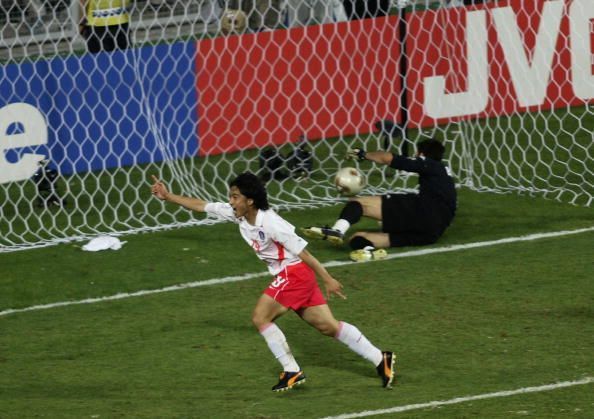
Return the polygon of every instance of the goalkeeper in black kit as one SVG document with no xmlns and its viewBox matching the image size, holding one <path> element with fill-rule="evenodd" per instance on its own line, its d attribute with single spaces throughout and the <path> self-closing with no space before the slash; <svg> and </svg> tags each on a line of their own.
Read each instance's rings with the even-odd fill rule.
<svg viewBox="0 0 594 419">
<path fill-rule="evenodd" d="M 454 182 L 447 166 L 442 163 L 445 148 L 442 143 L 434 139 L 427 139 L 417 144 L 417 155 L 413 158 L 382 151 L 367 152 L 362 149 L 349 150 L 348 156 L 361 161 L 367 160 L 396 169 L 419 174 L 419 192 L 415 193 L 357 197 L 351 199 L 342 210 L 338 219 L 332 227 L 308 227 L 301 230 L 306 237 L 326 240 L 335 244 L 342 244 L 346 231 L 363 217 L 368 217 L 381 222 L 381 231 L 358 231 L 350 239 L 349 244 L 353 250 L 350 255 L 353 261 L 362 261 L 385 258 L 387 254 L 384 248 L 434 244 L 450 224 L 455 216 L 457 205 L 457 195 Z"/>
</svg>

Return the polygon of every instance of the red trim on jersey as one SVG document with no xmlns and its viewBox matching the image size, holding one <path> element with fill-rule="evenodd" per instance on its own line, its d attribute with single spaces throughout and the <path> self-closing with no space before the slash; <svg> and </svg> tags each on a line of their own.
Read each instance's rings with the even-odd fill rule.
<svg viewBox="0 0 594 419">
<path fill-rule="evenodd" d="M 278 254 L 278 258 L 279 262 L 285 259 L 285 257 L 284 246 L 281 244 L 275 241 L 272 242 L 277 246 Z"/>
</svg>

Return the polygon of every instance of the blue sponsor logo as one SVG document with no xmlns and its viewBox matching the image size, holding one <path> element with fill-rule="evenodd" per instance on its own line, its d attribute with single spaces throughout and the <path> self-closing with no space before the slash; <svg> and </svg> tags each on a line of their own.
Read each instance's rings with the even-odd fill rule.
<svg viewBox="0 0 594 419">
<path fill-rule="evenodd" d="M 14 150 L 7 157 L 12 164 L 18 161 L 23 153 L 44 155 L 53 163 L 62 175 L 102 170 L 184 158 L 196 155 L 199 146 L 197 96 L 195 65 L 196 41 L 135 48 L 119 51 L 67 56 L 18 64 L 0 64 L 0 70 L 4 76 L 0 77 L 0 109 L 13 103 L 29 104 L 45 116 L 45 126 L 39 125 L 47 132 L 47 143 L 27 146 Z M 189 71 L 162 72 L 160 65 L 175 56 L 178 67 Z M 19 129 L 24 130 L 28 124 L 16 126 L 12 131 L 6 126 L 7 134 Z M 18 114 L 18 118 L 34 119 L 29 115 Z M 83 96 L 80 89 L 81 85 L 88 86 Z M 29 80 L 22 83 L 14 80 Z M 43 80 L 39 74 L 47 75 Z M 151 113 L 145 112 L 149 106 Z"/>
</svg>

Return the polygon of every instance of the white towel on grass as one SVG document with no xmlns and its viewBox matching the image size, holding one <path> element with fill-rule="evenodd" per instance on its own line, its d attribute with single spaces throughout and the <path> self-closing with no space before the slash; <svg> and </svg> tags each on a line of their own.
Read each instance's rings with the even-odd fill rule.
<svg viewBox="0 0 594 419">
<path fill-rule="evenodd" d="M 89 251 L 94 252 L 98 251 L 111 249 L 112 250 L 118 250 L 122 247 L 125 242 L 121 242 L 117 237 L 108 236 L 99 236 L 93 239 L 88 243 L 81 248 L 85 251 Z"/>
</svg>

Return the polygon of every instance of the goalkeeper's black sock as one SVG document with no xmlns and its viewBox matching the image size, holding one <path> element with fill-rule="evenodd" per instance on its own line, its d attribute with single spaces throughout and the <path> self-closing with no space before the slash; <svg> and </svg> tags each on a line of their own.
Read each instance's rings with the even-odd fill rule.
<svg viewBox="0 0 594 419">
<path fill-rule="evenodd" d="M 357 250 L 362 249 L 368 246 L 369 246 L 373 247 L 373 243 L 367 239 L 361 236 L 356 236 L 351 239 L 349 243 L 350 247 L 354 250 Z"/>
<path fill-rule="evenodd" d="M 339 218 L 347 221 L 351 225 L 357 223 L 361 218 L 363 214 L 363 209 L 361 204 L 357 201 L 349 201 L 342 210 L 340 214 Z"/>
</svg>

